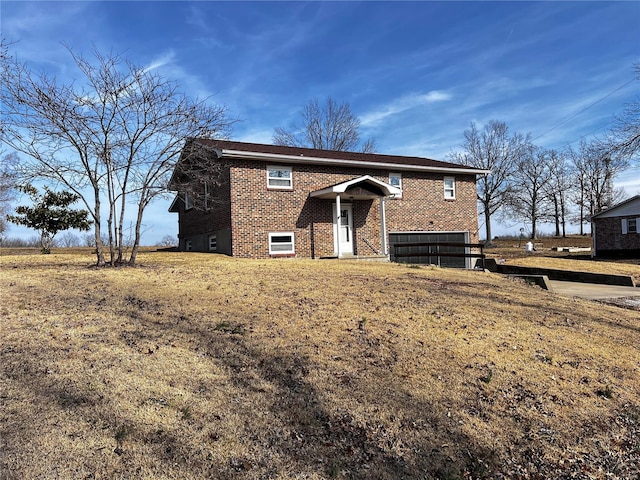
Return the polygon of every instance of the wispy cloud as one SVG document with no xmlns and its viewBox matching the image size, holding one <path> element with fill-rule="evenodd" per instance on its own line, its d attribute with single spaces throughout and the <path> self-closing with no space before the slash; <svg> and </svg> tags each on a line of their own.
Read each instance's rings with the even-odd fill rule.
<svg viewBox="0 0 640 480">
<path fill-rule="evenodd" d="M 147 72 L 163 67 L 170 64 L 174 62 L 176 55 L 174 50 L 170 50 L 165 52 L 158 57 L 152 60 L 149 65 L 144 68 L 144 71 Z"/>
<path fill-rule="evenodd" d="M 360 117 L 361 125 L 365 127 L 375 126 L 379 124 L 389 117 L 412 109 L 418 107 L 433 103 L 446 101 L 451 99 L 452 95 L 445 91 L 438 91 L 434 90 L 427 93 L 416 93 L 405 95 L 395 99 L 388 103 L 376 109 L 365 114 Z"/>
</svg>

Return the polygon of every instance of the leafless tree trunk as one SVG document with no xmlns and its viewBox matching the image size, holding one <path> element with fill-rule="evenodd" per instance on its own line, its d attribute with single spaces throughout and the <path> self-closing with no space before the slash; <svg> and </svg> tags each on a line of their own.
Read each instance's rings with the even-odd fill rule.
<svg viewBox="0 0 640 480">
<path fill-rule="evenodd" d="M 539 223 L 549 212 L 549 205 L 547 191 L 548 186 L 551 180 L 551 153 L 540 148 L 530 147 L 517 159 L 511 182 L 512 187 L 507 197 L 507 210 L 512 218 L 523 219 L 532 226 L 530 238 L 535 240 Z"/>
<path fill-rule="evenodd" d="M 301 122 L 292 124 L 287 128 L 276 127 L 273 139 L 274 144 L 278 145 L 300 147 L 339 151 L 355 151 L 360 146 L 360 151 L 367 153 L 375 152 L 375 143 L 374 139 L 368 139 L 360 145 L 360 121 L 352 112 L 348 102 L 339 104 L 329 97 L 321 108 L 317 99 L 311 100 L 300 112 Z"/>
<path fill-rule="evenodd" d="M 517 163 L 531 146 L 530 135 L 523 135 L 518 133 L 510 134 L 507 125 L 503 122 L 492 120 L 480 132 L 473 122 L 470 129 L 464 132 L 465 141 L 461 146 L 463 152 L 454 152 L 449 156 L 453 161 L 477 168 L 491 170 L 491 173 L 479 179 L 477 197 L 481 206 L 481 213 L 485 219 L 485 225 L 487 245 L 491 245 L 491 220 L 494 215 L 507 204 L 512 188 L 512 176 Z"/>
<path fill-rule="evenodd" d="M 614 191 L 613 186 L 613 181 L 616 175 L 628 167 L 628 161 L 621 157 L 610 157 L 602 150 L 601 145 L 596 142 L 590 142 L 582 141 L 578 153 L 571 148 L 567 151 L 575 170 L 576 179 L 580 186 L 580 192 L 577 201 L 581 212 L 580 216 L 581 232 L 583 223 L 588 220 L 587 216 L 593 215 L 612 205 L 624 196 L 624 192 Z"/>
<path fill-rule="evenodd" d="M 101 210 L 102 203 L 106 200 L 108 208 L 106 223 L 111 264 L 135 263 L 145 209 L 154 198 L 164 193 L 173 169 L 186 140 L 196 137 L 209 138 L 226 137 L 233 122 L 228 119 L 225 107 L 208 105 L 207 100 L 192 100 L 179 92 L 177 85 L 148 69 L 136 66 L 116 55 L 103 55 L 96 50 L 91 61 L 70 51 L 82 78 L 75 83 L 61 84 L 44 74 L 36 74 L 9 56 L 7 47 L 3 47 L 2 96 L 4 125 L 2 142 L 30 158 L 22 166 L 24 178 L 44 179 L 58 182 L 79 195 L 94 219 L 97 265 L 105 265 Z M 123 228 L 132 200 L 136 203 L 134 245 L 129 260 L 124 259 Z"/>
</svg>

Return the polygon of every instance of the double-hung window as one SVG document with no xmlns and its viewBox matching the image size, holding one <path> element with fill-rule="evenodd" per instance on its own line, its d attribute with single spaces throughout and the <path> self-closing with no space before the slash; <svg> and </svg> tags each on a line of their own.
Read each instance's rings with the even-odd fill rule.
<svg viewBox="0 0 640 480">
<path fill-rule="evenodd" d="M 455 199 L 456 195 L 455 190 L 455 178 L 453 177 L 444 177 L 444 198 L 450 200 Z"/>
<path fill-rule="evenodd" d="M 215 234 L 213 234 L 209 236 L 209 251 L 216 252 L 217 250 L 217 235 Z"/>
<path fill-rule="evenodd" d="M 267 187 L 270 189 L 293 190 L 292 168 L 284 166 L 267 166 Z"/>
<path fill-rule="evenodd" d="M 192 207 L 193 209 L 193 198 L 191 194 L 189 193 L 185 193 L 184 198 L 184 209 L 186 210 L 190 210 Z"/>
<path fill-rule="evenodd" d="M 400 173 L 391 173 L 389 176 L 389 184 L 401 190 L 402 190 L 402 177 Z M 402 192 L 398 194 L 396 194 L 394 198 L 401 198 L 402 196 Z"/>
<path fill-rule="evenodd" d="M 204 182 L 204 204 L 205 210 L 209 210 L 210 208 L 210 189 L 209 184 L 208 182 Z"/>
<path fill-rule="evenodd" d="M 269 254 L 274 255 L 280 255 L 295 254 L 294 233 L 292 232 L 273 232 L 268 234 L 269 242 Z"/>
<path fill-rule="evenodd" d="M 633 234 L 640 233 L 638 229 L 640 222 L 640 218 L 633 218 L 629 219 L 622 219 L 622 234 Z"/>
</svg>

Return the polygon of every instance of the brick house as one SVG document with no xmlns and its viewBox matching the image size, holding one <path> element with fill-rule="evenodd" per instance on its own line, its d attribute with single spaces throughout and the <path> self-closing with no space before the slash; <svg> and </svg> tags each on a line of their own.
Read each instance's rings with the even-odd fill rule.
<svg viewBox="0 0 640 480">
<path fill-rule="evenodd" d="M 593 246 L 593 257 L 615 257 L 640 258 L 640 195 L 636 195 L 618 204 L 591 217 Z"/>
<path fill-rule="evenodd" d="M 227 141 L 192 139 L 186 143 L 169 187 L 178 193 L 169 210 L 179 214 L 179 249 L 183 251 L 208 251 L 249 258 L 291 256 L 312 258 L 335 257 L 393 256 L 393 242 L 429 241 L 474 243 L 478 241 L 476 190 L 476 176 L 488 171 L 425 158 L 331 151 Z M 462 258 L 463 266 L 469 266 L 469 261 Z"/>
</svg>

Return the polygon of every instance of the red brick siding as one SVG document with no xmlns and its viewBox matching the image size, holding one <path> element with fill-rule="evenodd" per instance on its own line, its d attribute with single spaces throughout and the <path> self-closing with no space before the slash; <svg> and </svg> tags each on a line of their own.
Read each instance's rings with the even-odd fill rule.
<svg viewBox="0 0 640 480">
<path fill-rule="evenodd" d="M 186 239 L 219 231 L 231 228 L 231 205 L 229 191 L 229 169 L 223 169 L 219 183 L 219 185 L 210 187 L 209 205 L 209 209 L 205 210 L 201 204 L 194 208 L 184 211 L 184 202 L 180 202 L 179 213 L 179 239 Z"/>
<path fill-rule="evenodd" d="M 387 231 L 469 231 L 469 242 L 474 243 L 478 242 L 477 200 L 475 175 L 461 175 L 403 172 L 402 177 L 402 198 L 386 200 L 387 226 Z M 455 178 L 455 200 L 444 200 L 444 176 Z"/>
<path fill-rule="evenodd" d="M 234 256 L 260 258 L 268 257 L 268 232 L 294 232 L 296 255 L 304 257 L 333 255 L 334 251 L 332 201 L 308 197 L 309 193 L 367 174 L 388 183 L 389 171 L 364 171 L 360 169 L 306 165 L 293 167 L 293 191 L 268 190 L 266 184 L 266 166 L 265 162 L 241 161 L 230 167 L 230 213 Z M 473 175 L 456 175 L 456 199 L 444 201 L 443 174 L 417 173 L 403 173 L 403 198 L 386 201 L 387 231 L 469 231 L 472 243 L 477 241 L 477 217 L 475 179 Z M 354 254 L 367 255 L 381 250 L 379 201 L 352 201 L 354 217 Z"/>
</svg>

